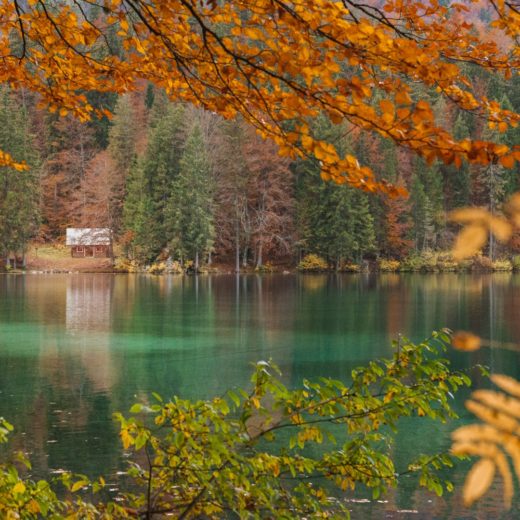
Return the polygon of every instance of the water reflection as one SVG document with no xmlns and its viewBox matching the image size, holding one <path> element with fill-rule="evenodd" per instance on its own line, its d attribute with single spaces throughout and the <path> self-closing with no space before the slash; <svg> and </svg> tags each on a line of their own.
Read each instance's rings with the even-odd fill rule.
<svg viewBox="0 0 520 520">
<path fill-rule="evenodd" d="M 219 393 L 234 385 L 246 385 L 254 361 L 271 358 L 280 366 L 288 383 L 297 384 L 303 378 L 324 375 L 344 378 L 352 368 L 378 356 L 391 355 L 390 340 L 402 333 L 418 341 L 441 327 L 470 330 L 496 343 L 520 344 L 520 276 L 507 273 L 490 275 L 304 275 L 166 277 L 104 274 L 90 275 L 0 276 L 0 362 L 4 368 L 0 383 L 0 414 L 11 419 L 16 425 L 15 446 L 30 451 L 39 475 L 64 467 L 92 475 L 113 473 L 124 467 L 112 414 L 115 410 L 127 410 L 136 399 L 147 399 L 152 390 L 167 396 L 205 397 Z M 500 505 L 499 488 L 495 505 L 478 505 L 481 511 L 465 516 L 456 496 L 439 501 L 407 479 L 399 489 L 380 503 L 351 502 L 357 518 L 377 518 L 419 514 L 424 518 L 485 518 Z M 405 425 L 395 447 L 396 460 L 404 460 L 406 451 L 447 448 L 449 426 L 434 429 L 427 423 Z M 472 354 L 450 353 L 458 368 L 479 362 L 490 365 L 495 370 L 519 377 L 518 351 L 487 348 Z M 454 478 L 460 485 L 465 469 L 459 469 Z M 395 513 L 399 510 L 416 510 L 420 513 Z"/>
</svg>

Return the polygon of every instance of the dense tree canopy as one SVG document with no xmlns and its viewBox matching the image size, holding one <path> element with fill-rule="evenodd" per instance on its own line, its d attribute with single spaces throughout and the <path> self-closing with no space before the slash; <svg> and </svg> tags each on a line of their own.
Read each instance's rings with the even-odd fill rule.
<svg viewBox="0 0 520 520">
<path fill-rule="evenodd" d="M 520 154 L 502 143 L 470 139 L 445 129 L 426 99 L 417 93 L 416 84 L 426 85 L 465 111 L 474 112 L 492 128 L 504 132 L 518 121 L 518 114 L 501 107 L 498 101 L 482 95 L 468 80 L 463 65 L 469 63 L 512 77 L 519 63 L 517 40 L 520 30 L 520 16 L 514 2 L 472 0 L 466 3 L 402 0 L 365 2 L 320 0 L 267 0 L 229 1 L 167 0 L 152 3 L 141 0 L 53 1 L 4 2 L 0 8 L 2 62 L 0 66 L 0 79 L 17 88 L 24 86 L 39 93 L 41 100 L 63 116 L 71 112 L 83 119 L 104 112 L 103 106 L 93 106 L 85 92 L 121 92 L 137 88 L 141 79 L 152 81 L 174 99 L 192 102 L 230 118 L 239 113 L 266 137 L 274 138 L 283 154 L 301 158 L 311 155 L 320 161 L 322 176 L 369 190 L 399 191 L 384 182 L 351 154 L 341 155 L 334 145 L 315 136 L 309 122 L 320 113 L 326 113 L 335 124 L 347 119 L 355 127 L 374 132 L 412 150 L 429 161 L 437 159 L 458 165 L 465 161 L 483 164 L 498 162 L 503 166 L 512 167 Z M 493 39 L 465 20 L 468 10 L 488 8 Z M 2 164 L 13 164 L 9 155 L 1 156 Z"/>
</svg>

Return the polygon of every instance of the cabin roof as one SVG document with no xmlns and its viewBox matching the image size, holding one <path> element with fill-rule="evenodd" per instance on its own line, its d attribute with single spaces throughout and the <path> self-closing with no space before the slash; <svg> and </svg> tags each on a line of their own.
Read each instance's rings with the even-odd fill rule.
<svg viewBox="0 0 520 520">
<path fill-rule="evenodd" d="M 66 246 L 85 246 L 106 245 L 110 245 L 111 241 L 111 232 L 110 228 L 67 228 L 66 233 Z"/>
</svg>

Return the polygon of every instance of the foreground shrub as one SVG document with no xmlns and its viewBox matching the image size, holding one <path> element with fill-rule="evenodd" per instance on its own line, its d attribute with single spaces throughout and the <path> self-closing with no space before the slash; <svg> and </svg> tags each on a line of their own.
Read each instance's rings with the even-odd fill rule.
<svg viewBox="0 0 520 520">
<path fill-rule="evenodd" d="M 452 371 L 441 355 L 449 338 L 445 333 L 434 333 L 429 341 L 416 345 L 402 340 L 392 359 L 369 362 L 368 366 L 353 370 L 348 382 L 324 378 L 317 381 L 304 380 L 302 387 L 295 390 L 288 389 L 280 380 L 275 366 L 266 362 L 257 363 L 249 390 L 235 389 L 210 400 L 192 401 L 175 397 L 167 402 L 154 393 L 154 405 L 135 404 L 130 411 L 131 417 L 115 414 L 121 425 L 120 435 L 124 448 L 134 453 L 128 473 L 132 493 L 121 493 L 114 502 L 89 503 L 78 498 L 59 501 L 48 482 L 23 480 L 13 464 L 0 464 L 0 518 L 162 518 L 166 515 L 176 518 L 203 518 L 254 517 L 298 519 L 304 517 L 348 517 L 348 512 L 341 500 L 330 500 L 331 486 L 344 491 L 361 484 L 371 489 L 375 498 L 398 483 L 400 472 L 417 474 L 421 485 L 440 494 L 453 486 L 436 474 L 436 470 L 453 464 L 453 456 L 445 454 L 416 455 L 402 467 L 396 467 L 391 457 L 394 432 L 399 419 L 412 416 L 423 417 L 443 422 L 456 416 L 451 407 L 452 393 L 470 381 L 465 374 Z M 66 474 L 59 478 L 72 493 L 99 491 L 104 485 L 103 478 L 91 483 L 86 477 Z M 11 427 L 4 420 L 0 424 L 0 442 L 5 442 Z"/>
<path fill-rule="evenodd" d="M 324 271 L 328 270 L 328 265 L 325 259 L 315 254 L 308 254 L 302 259 L 298 265 L 298 270 L 305 272 L 317 272 Z"/>
</svg>

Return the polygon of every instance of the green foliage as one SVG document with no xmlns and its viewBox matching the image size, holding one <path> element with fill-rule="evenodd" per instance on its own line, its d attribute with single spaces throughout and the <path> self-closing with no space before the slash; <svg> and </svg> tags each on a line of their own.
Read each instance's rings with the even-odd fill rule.
<svg viewBox="0 0 520 520">
<path fill-rule="evenodd" d="M 324 378 L 315 381 L 305 380 L 300 388 L 290 390 L 279 379 L 277 367 L 267 362 L 257 362 L 249 390 L 232 389 L 222 396 L 208 400 L 192 401 L 175 397 L 167 401 L 155 393 L 153 404 L 135 404 L 130 410 L 131 417 L 115 414 L 122 427 L 120 433 L 124 448 L 133 452 L 128 473 L 130 492 L 120 494 L 117 502 L 88 502 L 76 497 L 58 501 L 50 483 L 23 478 L 12 462 L 0 465 L 0 512 L 3 518 L 154 518 L 170 515 L 179 518 L 223 518 L 232 515 L 242 518 L 347 518 L 348 511 L 342 501 L 329 499 L 334 487 L 340 492 L 362 484 L 371 489 L 375 498 L 397 484 L 401 474 L 417 474 L 420 484 L 439 494 L 452 489 L 451 483 L 440 478 L 436 470 L 452 465 L 455 458 L 446 454 L 418 454 L 403 467 L 395 467 L 391 457 L 393 439 L 400 417 L 423 417 L 444 422 L 456 416 L 450 404 L 457 389 L 470 383 L 466 374 L 453 371 L 442 356 L 450 337 L 444 332 L 434 334 L 428 341 L 415 345 L 401 338 L 391 359 L 372 361 L 367 366 L 355 369 L 347 382 Z M 60 479 L 72 495 L 96 492 L 104 487 L 104 480 L 91 481 L 83 475 L 63 474 Z M 5 441 L 12 426 L 0 419 L 0 442 Z"/>
<path fill-rule="evenodd" d="M 35 150 L 35 137 L 29 129 L 30 119 L 25 102 L 20 103 L 9 87 L 3 85 L 0 89 L 0 149 L 7 151 L 19 161 L 25 161 L 31 166 L 31 170 L 21 171 L 10 168 L 0 167 L 0 256 L 4 257 L 9 251 L 16 252 L 24 252 L 28 245 L 29 240 L 36 234 L 39 221 L 39 209 L 38 205 L 39 189 L 38 181 L 39 171 L 39 157 Z"/>
<path fill-rule="evenodd" d="M 211 248 L 214 236 L 213 208 L 213 190 L 208 157 L 200 126 L 196 123 L 190 133 L 179 163 L 179 173 L 172 184 L 171 194 L 166 212 L 165 225 L 170 237 L 169 244 L 175 256 L 182 260 L 187 258 L 194 260 L 195 270 L 199 269 L 199 258 Z"/>
<path fill-rule="evenodd" d="M 157 253 L 157 235 L 153 212 L 153 203 L 152 198 L 146 188 L 147 183 L 143 167 L 142 162 L 134 158 L 127 183 L 127 195 L 123 209 L 123 224 L 128 239 L 126 243 L 127 253 L 131 259 L 135 259 L 140 262 L 144 262 L 149 261 L 155 257 Z"/>
<path fill-rule="evenodd" d="M 298 266 L 298 270 L 305 272 L 320 272 L 325 271 L 329 269 L 327 262 L 319 256 L 315 254 L 308 254 L 299 262 Z"/>
</svg>

